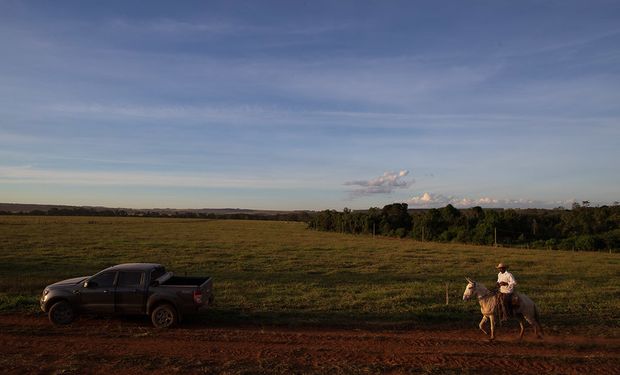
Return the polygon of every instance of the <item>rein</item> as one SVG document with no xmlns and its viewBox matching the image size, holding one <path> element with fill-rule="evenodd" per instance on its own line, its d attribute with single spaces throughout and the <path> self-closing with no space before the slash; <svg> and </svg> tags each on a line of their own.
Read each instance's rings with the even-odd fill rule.
<svg viewBox="0 0 620 375">
<path fill-rule="evenodd" d="M 496 295 L 497 294 L 492 291 L 488 290 L 488 292 L 484 295 L 478 295 L 478 300 L 486 299 L 490 297 L 495 297 Z"/>
<path fill-rule="evenodd" d="M 491 296 L 496 296 L 496 293 L 490 290 L 487 290 L 487 293 L 483 295 L 480 294 L 477 289 L 478 289 L 477 283 L 475 282 L 474 281 L 473 286 L 476 290 L 476 294 L 479 301 L 480 300 L 486 299 Z"/>
</svg>

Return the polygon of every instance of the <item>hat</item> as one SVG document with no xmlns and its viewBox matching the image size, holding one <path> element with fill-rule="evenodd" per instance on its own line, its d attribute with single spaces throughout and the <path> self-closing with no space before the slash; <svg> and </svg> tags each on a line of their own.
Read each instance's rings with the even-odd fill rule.
<svg viewBox="0 0 620 375">
<path fill-rule="evenodd" d="M 498 269 L 503 268 L 507 269 L 508 267 L 508 266 L 502 263 L 499 263 L 496 268 Z"/>
</svg>

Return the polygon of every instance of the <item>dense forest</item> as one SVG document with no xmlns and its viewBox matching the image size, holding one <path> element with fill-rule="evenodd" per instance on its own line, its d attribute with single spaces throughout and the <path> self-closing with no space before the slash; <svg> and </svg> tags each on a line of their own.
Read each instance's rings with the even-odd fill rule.
<svg viewBox="0 0 620 375">
<path fill-rule="evenodd" d="M 533 248 L 589 251 L 596 250 L 620 250 L 620 205 L 593 207 L 586 201 L 581 204 L 574 204 L 571 210 L 560 208 L 551 210 L 537 209 L 485 209 L 478 207 L 459 210 L 451 205 L 439 209 L 419 210 L 409 210 L 407 204 L 401 203 L 389 204 L 382 209 L 374 208 L 363 211 L 353 211 L 345 208 L 342 212 L 332 210 L 327 210 L 314 214 L 309 221 L 309 227 L 316 230 L 358 234 L 366 234 L 414 238 L 423 241 L 454 242 L 487 245 L 524 247 Z"/>
</svg>

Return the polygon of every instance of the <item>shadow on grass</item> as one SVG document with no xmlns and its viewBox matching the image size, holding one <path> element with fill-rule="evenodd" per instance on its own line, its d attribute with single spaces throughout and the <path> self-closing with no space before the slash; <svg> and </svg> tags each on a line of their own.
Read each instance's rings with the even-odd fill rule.
<svg viewBox="0 0 620 375">
<path fill-rule="evenodd" d="M 422 329 L 426 327 L 459 328 L 470 326 L 476 323 L 478 318 L 466 311 L 462 310 L 455 306 L 451 306 L 444 309 L 419 313 L 372 313 L 364 312 L 299 310 L 281 311 L 255 311 L 221 307 L 215 307 L 200 313 L 183 316 L 182 327 L 249 327 L 253 326 L 296 327 L 313 327 L 359 329 L 391 329 L 395 330 L 414 329 Z M 19 296 L 0 296 L 0 313 L 10 314 L 14 313 L 30 315 L 45 315 L 40 311 L 37 297 Z M 145 316 L 116 316 L 112 317 L 92 315 L 82 315 L 79 320 L 89 320 L 114 321 L 140 326 L 150 326 L 150 319 Z"/>
<path fill-rule="evenodd" d="M 378 330 L 392 330 L 423 329 L 427 327 L 462 328 L 477 322 L 476 318 L 472 321 L 472 314 L 454 309 L 443 311 L 433 311 L 413 314 L 409 313 L 392 313 L 388 314 L 380 313 L 329 311 L 250 311 L 238 309 L 214 308 L 202 314 L 188 316 L 183 320 L 183 325 L 192 326 L 219 326 L 223 327 L 230 326 L 274 326 L 295 328 L 302 327 L 312 327 Z"/>
<path fill-rule="evenodd" d="M 414 313 L 402 312 L 391 312 L 337 311 L 298 310 L 257 311 L 216 305 L 202 313 L 184 316 L 181 324 L 183 328 L 256 327 L 321 328 L 357 329 L 372 330 L 449 329 L 476 328 L 481 318 L 480 312 L 473 312 L 460 305 L 436 306 L 424 311 Z M 597 321 L 592 328 L 584 323 L 580 316 L 567 314 L 552 314 L 542 317 L 542 324 L 547 332 L 591 330 L 595 328 L 596 332 L 612 331 L 618 332 L 617 320 L 611 317 Z M 0 295 L 0 313 L 7 314 L 44 315 L 40 310 L 37 296 L 13 295 Z M 79 318 L 78 322 L 92 320 L 146 328 L 151 326 L 150 318 L 143 316 L 98 316 L 86 315 Z M 509 327 L 516 328 L 516 321 L 507 323 Z"/>
</svg>

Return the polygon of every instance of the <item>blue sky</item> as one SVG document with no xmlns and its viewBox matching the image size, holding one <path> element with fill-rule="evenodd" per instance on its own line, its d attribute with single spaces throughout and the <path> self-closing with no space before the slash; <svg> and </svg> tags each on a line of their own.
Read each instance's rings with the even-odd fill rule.
<svg viewBox="0 0 620 375">
<path fill-rule="evenodd" d="M 297 209 L 331 209 L 380 207 L 393 202 L 407 202 L 412 207 L 442 207 L 449 203 L 459 207 L 569 207 L 572 201 L 610 204 L 620 199 L 620 1 L 201 1 L 197 2 L 79 1 L 44 2 L 0 0 L 0 201 L 130 207 Z"/>
</svg>

